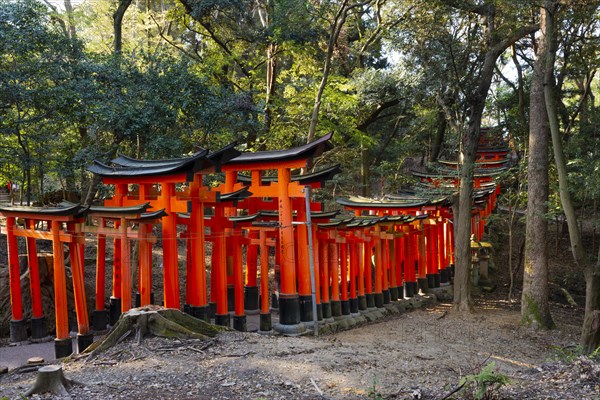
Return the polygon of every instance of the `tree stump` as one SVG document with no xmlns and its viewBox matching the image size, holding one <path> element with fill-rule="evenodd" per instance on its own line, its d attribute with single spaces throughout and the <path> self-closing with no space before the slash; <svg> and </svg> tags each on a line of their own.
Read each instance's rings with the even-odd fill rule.
<svg viewBox="0 0 600 400">
<path fill-rule="evenodd" d="M 95 342 L 86 349 L 84 353 L 90 353 L 90 359 L 122 341 L 134 332 L 137 344 L 140 344 L 144 336 L 148 334 L 161 337 L 187 339 L 208 339 L 229 328 L 210 324 L 202 320 L 195 318 L 176 309 L 168 309 L 158 306 L 151 305 L 143 307 L 132 309 L 121 316 L 116 324 L 105 337 Z"/>
<path fill-rule="evenodd" d="M 68 391 L 75 382 L 64 377 L 62 367 L 57 365 L 50 365 L 39 368 L 35 383 L 23 396 L 29 397 L 33 394 L 50 393 L 60 396 L 70 398 L 69 392 Z"/>
</svg>

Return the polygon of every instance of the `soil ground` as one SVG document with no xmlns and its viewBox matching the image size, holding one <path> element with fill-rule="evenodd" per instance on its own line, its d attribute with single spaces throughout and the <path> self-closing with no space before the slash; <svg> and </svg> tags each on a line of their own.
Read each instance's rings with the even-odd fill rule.
<svg viewBox="0 0 600 400">
<path fill-rule="evenodd" d="M 319 399 L 362 399 L 369 398 L 392 399 L 440 399 L 455 388 L 462 376 L 478 373 L 482 366 L 494 361 L 498 373 L 510 377 L 510 383 L 498 392 L 498 398 L 523 399 L 600 399 L 600 364 L 587 358 L 565 359 L 577 341 L 581 322 L 577 311 L 562 305 L 552 305 L 558 329 L 547 332 L 537 332 L 519 325 L 519 309 L 498 296 L 494 299 L 489 296 L 476 298 L 478 311 L 471 315 L 461 315 L 452 311 L 449 304 L 439 304 L 428 309 L 409 312 L 345 331 L 316 337 L 310 336 L 294 337 L 266 336 L 255 333 L 226 332 L 207 342 L 152 338 L 147 338 L 138 346 L 132 339 L 125 340 L 96 359 L 83 358 L 66 360 L 63 364 L 66 377 L 85 384 L 72 388 L 72 398 L 83 399 Z M 34 383 L 35 373 L 14 371 L 0 378 L 0 395 L 15 399 Z M 454 398 L 467 398 L 469 391 L 455 393 Z"/>
</svg>

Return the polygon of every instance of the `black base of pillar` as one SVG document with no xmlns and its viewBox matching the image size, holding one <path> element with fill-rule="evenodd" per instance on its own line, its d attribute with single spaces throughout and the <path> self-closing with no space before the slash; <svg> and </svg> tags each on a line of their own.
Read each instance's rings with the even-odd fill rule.
<svg viewBox="0 0 600 400">
<path fill-rule="evenodd" d="M 72 338 L 67 338 L 63 339 L 55 339 L 54 344 L 54 348 L 55 358 L 58 359 L 66 357 L 73 353 L 72 342 Z"/>
<path fill-rule="evenodd" d="M 404 283 L 405 297 L 410 298 L 414 297 L 417 291 L 417 282 L 406 282 Z"/>
<path fill-rule="evenodd" d="M 260 316 L 260 328 L 259 326 L 260 331 L 265 331 L 267 332 L 272 330 L 272 324 L 271 315 L 270 313 L 266 314 L 261 313 Z"/>
<path fill-rule="evenodd" d="M 427 293 L 429 288 L 427 280 L 427 278 L 417 278 L 418 288 L 418 289 L 424 293 Z"/>
<path fill-rule="evenodd" d="M 228 285 L 227 287 L 227 291 L 228 311 L 230 311 L 230 312 L 235 310 L 235 294 L 234 287 Z"/>
<path fill-rule="evenodd" d="M 259 311 L 259 288 L 256 286 L 246 286 L 244 294 L 244 301 L 245 309 L 249 311 Z"/>
<path fill-rule="evenodd" d="M 279 298 L 277 294 L 276 293 L 272 293 L 271 296 L 271 309 L 276 310 L 280 309 L 279 308 Z"/>
<path fill-rule="evenodd" d="M 27 321 L 23 319 L 21 320 L 10 320 L 10 342 L 19 342 L 24 341 L 28 339 L 27 330 Z"/>
<path fill-rule="evenodd" d="M 456 265 L 452 264 L 450 266 L 451 273 L 451 277 L 454 277 L 455 275 L 455 266 Z"/>
<path fill-rule="evenodd" d="M 230 316 L 231 315 L 227 314 L 222 315 L 216 314 L 214 318 L 215 320 L 215 325 L 230 327 Z"/>
<path fill-rule="evenodd" d="M 435 274 L 426 274 L 427 284 L 428 288 L 434 288 L 435 286 Z"/>
<path fill-rule="evenodd" d="M 374 299 L 375 307 L 379 308 L 383 308 L 384 306 L 384 297 L 383 293 L 375 293 L 374 295 Z"/>
<path fill-rule="evenodd" d="M 216 309 L 217 305 L 216 302 L 209 302 L 209 317 L 212 319 L 214 319 L 216 315 Z"/>
<path fill-rule="evenodd" d="M 349 301 L 350 308 L 350 312 L 353 314 L 354 314 L 358 313 L 359 309 L 359 299 L 357 298 L 351 298 Z"/>
<path fill-rule="evenodd" d="M 330 302 L 331 306 L 332 316 L 334 317 L 338 317 L 342 315 L 342 312 L 341 303 L 338 299 L 337 301 L 332 301 Z"/>
<path fill-rule="evenodd" d="M 397 301 L 399 297 L 398 288 L 399 287 L 390 287 L 389 290 L 390 297 L 391 301 Z"/>
<path fill-rule="evenodd" d="M 391 300 L 391 294 L 389 290 L 390 289 L 387 289 L 382 291 L 383 299 L 383 304 L 390 304 Z"/>
<path fill-rule="evenodd" d="M 198 319 L 202 320 L 206 322 L 210 322 L 210 307 L 208 306 L 190 306 L 190 311 L 192 316 Z"/>
<path fill-rule="evenodd" d="M 350 315 L 350 301 L 348 300 L 342 300 L 341 303 L 341 307 L 342 315 Z"/>
<path fill-rule="evenodd" d="M 40 339 L 45 338 L 48 334 L 46 320 L 44 316 L 37 318 L 32 318 L 30 322 L 31 328 L 31 339 Z"/>
<path fill-rule="evenodd" d="M 440 279 L 441 283 L 449 283 L 450 281 L 451 275 L 451 271 L 449 267 L 442 269 L 440 275 Z"/>
<path fill-rule="evenodd" d="M 374 308 L 375 306 L 375 296 L 372 292 L 371 294 L 366 294 L 367 308 Z"/>
<path fill-rule="evenodd" d="M 359 295 L 358 298 L 358 309 L 361 310 L 367 310 L 368 306 L 367 303 L 367 299 L 365 295 Z"/>
<path fill-rule="evenodd" d="M 298 295 L 279 295 L 279 323 L 283 325 L 295 325 L 300 323 L 300 303 Z"/>
<path fill-rule="evenodd" d="M 441 285 L 441 276 L 438 272 L 438 274 L 434 274 L 434 286 L 435 288 L 439 288 Z"/>
<path fill-rule="evenodd" d="M 81 353 L 90 346 L 93 342 L 94 337 L 93 334 L 78 334 L 76 339 L 77 353 Z"/>
<path fill-rule="evenodd" d="M 398 296 L 398 300 L 402 300 L 404 297 L 404 286 L 400 286 L 397 288 Z"/>
<path fill-rule="evenodd" d="M 112 297 L 109 300 L 109 325 L 114 326 L 118 320 L 121 314 L 121 299 Z"/>
<path fill-rule="evenodd" d="M 191 310 L 191 306 L 188 304 L 184 304 L 183 307 L 183 311 L 185 314 L 192 315 Z"/>
<path fill-rule="evenodd" d="M 135 297 L 134 307 L 137 308 L 142 306 L 141 303 L 141 294 L 136 292 Z M 154 304 L 154 293 L 151 293 L 150 296 L 150 304 Z"/>
<path fill-rule="evenodd" d="M 323 318 L 327 319 L 332 317 L 332 313 L 331 304 L 330 302 L 325 302 L 327 303 L 322 303 L 323 317 Z"/>
<path fill-rule="evenodd" d="M 310 295 L 299 295 L 300 311 L 300 319 L 304 322 L 308 322 L 313 321 L 312 297 L 311 295 Z"/>
<path fill-rule="evenodd" d="M 96 331 L 102 331 L 106 330 L 109 322 L 109 313 L 104 310 L 93 310 L 91 314 L 91 328 Z"/>
<path fill-rule="evenodd" d="M 234 316 L 233 319 L 233 328 L 238 331 L 242 332 L 246 332 L 247 330 L 247 323 L 246 316 L 244 315 L 242 316 Z"/>
</svg>

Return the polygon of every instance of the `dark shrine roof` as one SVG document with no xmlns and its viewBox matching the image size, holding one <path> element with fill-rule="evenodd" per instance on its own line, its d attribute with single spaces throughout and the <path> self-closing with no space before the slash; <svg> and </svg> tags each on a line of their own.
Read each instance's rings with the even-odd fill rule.
<svg viewBox="0 0 600 400">
<path fill-rule="evenodd" d="M 380 200 L 357 196 L 355 197 L 351 197 L 347 199 L 343 198 L 337 198 L 336 202 L 341 205 L 348 207 L 356 207 L 378 209 L 397 209 L 421 207 L 429 205 L 432 205 L 430 201 L 426 199 L 412 199 L 407 201 L 397 200 L 388 200 L 384 199 Z"/>
<path fill-rule="evenodd" d="M 337 174 L 341 172 L 340 164 L 334 166 L 322 169 L 311 173 L 299 175 L 291 175 L 291 182 L 297 182 L 301 185 L 308 185 L 314 183 L 320 182 L 324 182 L 330 180 Z M 238 181 L 247 184 L 251 184 L 251 177 L 247 175 L 238 173 Z M 261 178 L 261 182 L 276 182 L 278 177 L 274 176 L 267 176 Z"/>
<path fill-rule="evenodd" d="M 38 207 L 16 206 L 0 206 L 0 213 L 6 212 L 11 213 L 36 214 L 42 216 L 77 216 L 82 215 L 87 208 L 78 204 L 70 203 L 69 205 L 65 204 L 54 207 Z"/>
<path fill-rule="evenodd" d="M 321 155 L 325 151 L 329 150 L 333 147 L 329 142 L 334 133 L 330 133 L 322 137 L 304 145 L 285 150 L 279 150 L 252 152 L 247 152 L 243 153 L 229 161 L 228 164 L 246 164 L 292 160 L 316 157 Z"/>
<path fill-rule="evenodd" d="M 204 150 L 186 158 L 175 161 L 161 160 L 155 163 L 143 161 L 130 167 L 117 166 L 113 167 L 109 166 L 98 161 L 94 161 L 94 164 L 88 168 L 89 171 L 97 174 L 103 177 L 125 177 L 160 176 L 181 173 L 187 173 L 190 180 L 193 173 L 201 170 L 211 165 L 210 161 L 207 158 L 208 150 Z"/>
</svg>

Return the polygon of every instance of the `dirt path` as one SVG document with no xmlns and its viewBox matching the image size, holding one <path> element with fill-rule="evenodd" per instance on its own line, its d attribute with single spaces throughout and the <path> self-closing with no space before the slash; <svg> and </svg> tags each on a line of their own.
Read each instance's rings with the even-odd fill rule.
<svg viewBox="0 0 600 400">
<path fill-rule="evenodd" d="M 495 361 L 498 371 L 511 377 L 512 383 L 504 392 L 504 398 L 564 398 L 593 399 L 600 381 L 586 385 L 576 380 L 561 381 L 547 371 L 549 364 L 558 371 L 559 367 L 549 362 L 557 347 L 569 346 L 576 343 L 580 321 L 570 320 L 573 311 L 562 308 L 554 310 L 559 329 L 551 332 L 535 332 L 518 325 L 519 310 L 498 300 L 480 302 L 480 312 L 466 317 L 455 314 L 444 304 L 432 308 L 407 313 L 350 330 L 316 338 L 308 336 L 294 338 L 234 332 L 222 334 L 211 343 L 148 338 L 139 347 L 126 340 L 96 360 L 70 360 L 64 364 L 66 376 L 86 384 L 73 390 L 73 397 L 84 399 L 148 399 L 152 398 L 229 399 L 360 399 L 369 398 L 410 399 L 419 394 L 424 398 L 440 398 L 458 383 L 460 377 L 491 361 Z M 16 398 L 30 386 L 35 377 L 33 373 L 8 375 L 0 378 L 0 395 Z M 541 384 L 541 376 L 547 376 L 554 384 Z"/>
</svg>

